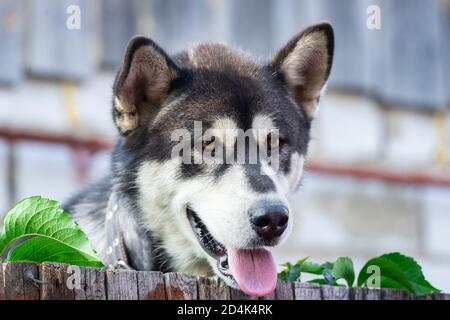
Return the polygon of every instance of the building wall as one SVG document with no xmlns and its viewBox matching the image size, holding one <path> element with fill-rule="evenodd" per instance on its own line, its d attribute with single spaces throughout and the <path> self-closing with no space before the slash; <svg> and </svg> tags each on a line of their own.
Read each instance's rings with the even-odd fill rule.
<svg viewBox="0 0 450 320">
<path fill-rule="evenodd" d="M 331 0 L 146 0 L 119 1 L 115 0 L 90 1 L 82 0 L 37 0 L 33 1 L 17 0 L 3 0 L 0 4 L 0 40 L 2 47 L 0 54 L 0 83 L 16 84 L 28 74 L 41 77 L 85 81 L 100 67 L 117 67 L 121 60 L 124 48 L 130 37 L 138 33 L 151 37 L 172 54 L 200 41 L 223 41 L 250 51 L 265 61 L 280 46 L 307 25 L 323 20 L 328 20 L 333 24 L 336 35 L 335 63 L 330 83 L 332 87 L 356 90 L 376 98 L 381 101 L 419 109 L 442 109 L 448 107 L 450 96 L 448 88 L 450 73 L 450 41 L 448 34 L 450 23 L 450 6 L 447 0 L 347 0 L 342 3 Z M 67 21 L 71 15 L 67 10 L 71 4 L 80 7 L 80 29 L 67 29 Z M 374 29 L 368 26 L 374 5 L 379 9 L 380 29 Z"/>
</svg>

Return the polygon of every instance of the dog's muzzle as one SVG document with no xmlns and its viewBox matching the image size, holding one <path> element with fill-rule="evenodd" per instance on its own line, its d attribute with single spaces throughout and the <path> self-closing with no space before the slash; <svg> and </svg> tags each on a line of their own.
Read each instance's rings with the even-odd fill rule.
<svg viewBox="0 0 450 320">
<path fill-rule="evenodd" d="M 270 294 L 275 289 L 277 280 L 277 275 L 275 263 L 271 253 L 266 249 L 261 246 L 243 249 L 239 248 L 226 247 L 215 239 L 208 230 L 206 226 L 194 210 L 187 208 L 186 210 L 187 216 L 198 242 L 206 253 L 217 261 L 217 269 L 221 276 L 230 284 L 239 288 L 247 294 L 254 296 L 264 296 Z M 285 219 L 274 218 L 273 209 L 267 215 L 263 214 L 265 221 L 259 221 L 260 225 L 256 227 L 264 237 L 277 238 L 281 235 L 286 227 L 282 226 Z"/>
</svg>

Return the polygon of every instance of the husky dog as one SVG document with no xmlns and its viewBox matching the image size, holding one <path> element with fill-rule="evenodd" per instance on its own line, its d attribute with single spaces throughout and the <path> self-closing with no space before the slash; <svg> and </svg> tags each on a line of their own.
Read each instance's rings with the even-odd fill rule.
<svg viewBox="0 0 450 320">
<path fill-rule="evenodd" d="M 200 275 L 217 275 L 229 285 L 255 296 L 264 296 L 273 291 L 276 284 L 276 266 L 268 247 L 273 247 L 285 240 L 292 228 L 292 212 L 287 199 L 288 195 L 296 190 L 301 179 L 310 136 L 310 126 L 332 66 L 334 46 L 333 30 L 329 23 L 321 23 L 309 27 L 294 37 L 265 64 L 260 64 L 245 54 L 220 44 L 200 44 L 171 57 L 150 39 L 138 36 L 130 40 L 114 83 L 112 115 L 119 134 L 112 153 L 111 174 L 72 198 L 65 206 L 88 235 L 104 263 L 112 263 L 116 259 L 137 270 L 177 271 Z M 227 131 L 251 131 L 246 140 L 256 141 L 257 149 L 264 149 L 270 155 L 276 151 L 277 159 L 257 155 L 250 164 L 251 148 L 238 146 L 236 135 L 230 139 Z M 232 156 L 232 161 L 195 161 L 196 155 L 206 152 L 222 160 L 238 149 L 244 150 L 244 161 L 239 162 Z M 174 151 L 180 146 L 180 132 L 189 155 Z M 214 133 L 205 139 L 206 130 Z M 257 138 L 255 132 L 266 132 Z M 194 132 L 200 127 L 200 135 Z"/>
</svg>

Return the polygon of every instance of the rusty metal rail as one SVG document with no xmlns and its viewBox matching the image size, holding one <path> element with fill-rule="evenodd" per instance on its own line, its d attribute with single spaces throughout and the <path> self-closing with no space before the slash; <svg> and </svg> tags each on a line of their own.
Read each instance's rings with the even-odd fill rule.
<svg viewBox="0 0 450 320">
<path fill-rule="evenodd" d="M 381 166 L 373 165 L 334 163 L 310 160 L 306 169 L 311 172 L 322 174 L 348 177 L 359 179 L 371 179 L 389 183 L 402 184 L 406 184 L 414 186 L 435 186 L 450 187 L 450 170 L 417 170 L 397 168 L 388 168 Z M 0 137 L 6 140 L 9 144 L 7 167 L 9 188 L 11 194 L 9 198 L 14 200 L 15 174 L 14 147 L 16 142 L 27 141 L 63 145 L 72 149 L 76 152 L 84 152 L 91 156 L 97 152 L 110 149 L 112 145 L 112 141 L 107 138 L 83 137 L 70 134 L 66 134 L 19 129 L 7 127 L 0 127 Z M 84 163 L 75 163 L 81 180 L 86 168 Z M 84 157 L 75 157 L 76 161 L 80 162 Z"/>
</svg>

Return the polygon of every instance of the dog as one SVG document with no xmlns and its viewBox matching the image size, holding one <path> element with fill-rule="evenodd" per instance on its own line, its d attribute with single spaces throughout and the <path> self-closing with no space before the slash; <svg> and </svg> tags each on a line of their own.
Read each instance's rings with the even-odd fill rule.
<svg viewBox="0 0 450 320">
<path fill-rule="evenodd" d="M 287 199 L 299 186 L 309 142 L 311 123 L 315 115 L 332 67 L 334 48 L 333 29 L 329 23 L 323 22 L 309 27 L 295 36 L 266 63 L 257 62 L 245 53 L 217 43 L 198 44 L 171 57 L 152 40 L 139 36 L 131 38 L 113 85 L 112 114 L 119 135 L 111 154 L 111 174 L 71 198 L 64 206 L 87 234 L 94 248 L 105 263 L 143 270 L 175 271 L 198 275 L 217 275 L 229 285 L 253 296 L 263 296 L 272 292 L 276 285 L 276 265 L 268 248 L 281 244 L 292 230 L 292 211 Z M 236 131 L 247 133 L 244 145 L 237 146 L 238 138 L 227 133 Z M 248 140 L 252 140 L 263 153 L 252 158 Z M 228 161 L 195 161 L 198 154 Z M 234 153 L 238 149 L 242 151 L 244 161 L 238 162 Z"/>
</svg>

